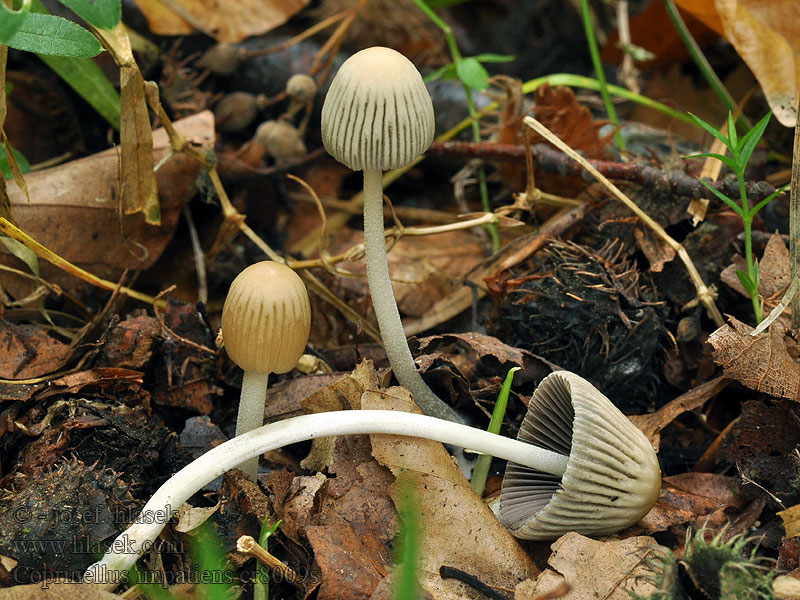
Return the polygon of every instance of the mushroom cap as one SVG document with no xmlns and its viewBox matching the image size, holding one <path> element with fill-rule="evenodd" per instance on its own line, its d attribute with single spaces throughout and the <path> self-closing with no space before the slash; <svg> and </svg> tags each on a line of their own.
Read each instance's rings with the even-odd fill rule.
<svg viewBox="0 0 800 600">
<path fill-rule="evenodd" d="M 232 360 L 243 370 L 261 373 L 283 373 L 292 369 L 302 355 L 306 345 L 310 329 L 310 308 L 306 287 L 298 275 L 288 266 L 272 261 L 263 261 L 246 267 L 232 282 L 223 307 L 222 318 L 222 335 L 226 351 Z"/>
<path fill-rule="evenodd" d="M 342 64 L 330 86 L 322 108 L 322 140 L 327 151 L 337 160 L 353 170 L 388 170 L 406 166 L 429 147 L 434 135 L 434 116 L 432 102 L 420 74 L 411 62 L 400 53 L 386 47 L 371 47 L 354 54 Z"/>
<path fill-rule="evenodd" d="M 284 120 L 271 120 L 260 123 L 252 140 L 264 147 L 269 155 L 273 157 L 277 165 L 284 165 L 301 159 L 308 152 L 302 137 L 294 125 Z"/>
<path fill-rule="evenodd" d="M 554 539 L 570 531 L 588 535 L 603 535 L 617 532 L 639 521 L 655 503 L 660 492 L 661 474 L 656 455 L 646 437 L 606 397 L 582 377 L 567 371 L 555 371 L 543 379 L 531 399 L 527 414 L 520 428 L 518 439 L 569 456 L 567 468 L 563 478 L 508 462 L 500 496 L 500 520 L 516 537 L 535 540 Z"/>
</svg>

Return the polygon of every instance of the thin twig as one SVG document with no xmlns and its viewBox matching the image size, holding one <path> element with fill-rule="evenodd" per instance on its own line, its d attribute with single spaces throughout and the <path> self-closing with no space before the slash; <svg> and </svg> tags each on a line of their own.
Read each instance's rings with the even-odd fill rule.
<svg viewBox="0 0 800 600">
<path fill-rule="evenodd" d="M 676 252 L 684 264 L 690 278 L 697 291 L 697 298 L 706 308 L 709 315 L 717 326 L 721 327 L 724 323 L 722 316 L 715 303 L 713 293 L 705 284 L 691 259 L 683 246 L 675 240 L 655 221 L 585 159 L 566 144 L 542 124 L 531 117 L 525 117 L 524 123 L 533 129 L 548 141 L 578 162 L 596 179 L 601 183 L 618 199 L 643 221 L 653 232 Z"/>
<path fill-rule="evenodd" d="M 204 256 L 202 249 L 189 207 L 186 204 L 183 209 L 183 214 L 186 221 L 190 236 L 194 257 L 198 288 L 198 301 L 207 305 L 208 297 L 207 279 Z"/>
<path fill-rule="evenodd" d="M 790 278 L 795 282 L 800 276 L 800 103 L 797 112 L 797 118 L 794 137 L 789 215 L 790 237 L 789 243 L 790 251 Z M 795 331 L 800 328 L 800 296 L 796 295 L 792 302 L 792 327 Z"/>
</svg>

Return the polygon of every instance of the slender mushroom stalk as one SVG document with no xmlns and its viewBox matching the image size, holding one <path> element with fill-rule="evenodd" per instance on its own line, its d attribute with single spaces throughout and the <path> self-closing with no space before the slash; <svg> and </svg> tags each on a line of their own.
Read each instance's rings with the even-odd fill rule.
<svg viewBox="0 0 800 600">
<path fill-rule="evenodd" d="M 398 52 L 385 47 L 372 47 L 354 54 L 339 69 L 325 98 L 321 119 L 322 140 L 327 151 L 337 160 L 353 170 L 364 170 L 364 232 L 367 279 L 379 328 L 389 362 L 398 381 L 410 391 L 415 401 L 425 414 L 457 422 L 463 422 L 459 415 L 433 393 L 416 370 L 405 336 L 391 285 L 385 247 L 383 208 L 382 171 L 407 166 L 431 144 L 434 132 L 434 116 L 432 102 L 419 73 L 411 62 Z"/>
<path fill-rule="evenodd" d="M 287 372 L 296 365 L 304 351 L 310 330 L 310 306 L 305 286 L 299 276 L 289 267 L 273 261 L 263 261 L 246 267 L 233 281 L 223 307 L 222 318 L 222 336 L 227 354 L 244 371 L 236 429 L 236 437 L 263 425 L 265 400 L 269 374 Z M 239 466 L 251 481 L 257 476 L 258 454 Z"/>
<path fill-rule="evenodd" d="M 660 488 L 660 472 L 656 456 L 644 435 L 604 396 L 583 379 L 569 372 L 554 372 L 541 382 L 545 392 L 532 400 L 518 441 L 430 416 L 389 410 L 364 410 L 338 411 L 300 416 L 264 426 L 215 447 L 175 474 L 154 493 L 135 523 L 115 539 L 106 555 L 88 568 L 83 580 L 104 583 L 118 582 L 123 572 L 131 568 L 145 549 L 151 546 L 175 510 L 207 483 L 250 457 L 296 442 L 332 435 L 361 434 L 392 434 L 429 439 L 468 448 L 510 461 L 501 496 L 501 520 L 516 536 L 549 539 L 571 530 L 592 534 L 617 532 L 641 518 L 655 502 Z M 531 532 L 531 519 L 542 526 L 541 531 Z"/>
</svg>

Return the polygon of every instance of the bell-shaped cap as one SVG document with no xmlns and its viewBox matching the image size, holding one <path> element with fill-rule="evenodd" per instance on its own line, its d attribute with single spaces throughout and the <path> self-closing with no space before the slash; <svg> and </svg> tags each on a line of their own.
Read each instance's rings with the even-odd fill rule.
<svg viewBox="0 0 800 600">
<path fill-rule="evenodd" d="M 321 119 L 322 141 L 327 151 L 337 160 L 353 170 L 388 170 L 406 166 L 429 147 L 434 135 L 434 114 L 431 100 L 420 74 L 411 62 L 400 53 L 386 47 L 371 47 L 353 55 L 343 63 L 331 84 L 323 104 Z"/>
<path fill-rule="evenodd" d="M 562 478 L 509 462 L 502 485 L 499 519 L 516 537 L 535 540 L 554 539 L 570 531 L 588 535 L 603 535 L 617 532 L 639 521 L 655 503 L 660 492 L 661 474 L 656 455 L 646 437 L 598 390 L 578 375 L 565 371 L 555 371 L 542 380 L 530 402 L 527 414 L 520 428 L 518 439 L 569 456 L 566 472 Z"/>
<path fill-rule="evenodd" d="M 272 261 L 263 261 L 246 267 L 233 281 L 223 307 L 222 320 L 222 335 L 225 349 L 232 360 L 243 370 L 261 373 L 283 373 L 292 369 L 303 354 L 310 330 L 310 305 L 305 285 L 297 274 L 288 266 Z"/>
</svg>

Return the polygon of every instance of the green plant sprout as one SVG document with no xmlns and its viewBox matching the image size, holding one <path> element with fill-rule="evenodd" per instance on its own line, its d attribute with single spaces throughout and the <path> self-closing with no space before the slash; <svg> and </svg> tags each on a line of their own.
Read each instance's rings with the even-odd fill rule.
<svg viewBox="0 0 800 600">
<path fill-rule="evenodd" d="M 599 85 L 599 89 L 604 103 L 609 120 L 615 129 L 613 137 L 616 145 L 620 152 L 626 152 L 626 147 L 619 130 L 619 123 L 613 103 L 611 99 L 605 76 L 597 42 L 594 33 L 594 27 L 588 3 L 588 0 L 580 0 L 581 15 L 584 27 L 585 34 L 592 62 Z"/>
<path fill-rule="evenodd" d="M 396 571 L 396 577 L 392 592 L 392 600 L 415 600 L 420 597 L 420 588 L 417 577 L 417 566 L 420 554 L 420 525 L 419 511 L 413 482 L 409 477 L 398 479 L 396 486 L 400 523 L 400 527 L 397 538 L 398 543 L 395 561 L 398 565 Z"/>
<path fill-rule="evenodd" d="M 489 75 L 483 64 L 495 62 L 508 62 L 515 60 L 513 56 L 493 54 L 484 54 L 463 58 L 450 26 L 438 16 L 424 0 L 413 0 L 418 8 L 444 33 L 452 61 L 425 78 L 426 82 L 438 79 L 452 79 L 457 78 L 461 83 L 465 93 L 472 131 L 473 142 L 480 142 L 480 131 L 477 111 L 472 98 L 472 90 L 482 91 L 488 88 Z M 482 165 L 478 170 L 479 188 L 483 212 L 491 212 L 485 175 L 485 170 Z M 493 251 L 498 251 L 500 246 L 498 232 L 494 224 L 488 224 L 483 227 L 490 237 Z"/>
<path fill-rule="evenodd" d="M 770 201 L 785 190 L 788 185 L 780 188 L 751 207 L 746 192 L 745 172 L 751 155 L 762 136 L 771 116 L 771 110 L 749 131 L 739 139 L 730 111 L 727 120 L 727 137 L 713 126 L 694 115 L 689 113 L 695 123 L 722 143 L 729 150 L 731 157 L 713 152 L 689 155 L 685 158 L 711 157 L 719 160 L 729 167 L 736 176 L 740 195 L 740 204 L 703 180 L 699 180 L 712 194 L 727 205 L 739 216 L 743 223 L 746 272 L 736 271 L 738 279 L 751 298 L 756 324 L 761 323 L 762 315 L 758 292 L 758 263 L 752 252 L 751 226 L 755 215 Z"/>
<path fill-rule="evenodd" d="M 514 374 L 521 367 L 514 367 L 509 370 L 499 393 L 498 398 L 493 409 L 491 418 L 487 429 L 490 433 L 499 434 L 502 423 L 507 409 L 507 405 Z M 471 477 L 470 484 L 474 491 L 480 496 L 482 496 L 489 470 L 490 465 L 493 457 L 482 453 L 477 460 Z"/>
<path fill-rule="evenodd" d="M 253 600 L 268 600 L 269 596 L 269 584 L 270 572 L 266 565 L 259 563 L 257 567 L 256 574 L 254 581 Z M 276 532 L 283 520 L 279 520 L 271 526 L 268 525 L 268 515 L 265 517 L 261 527 L 258 539 L 258 544 L 268 550 L 268 539 Z"/>
</svg>

